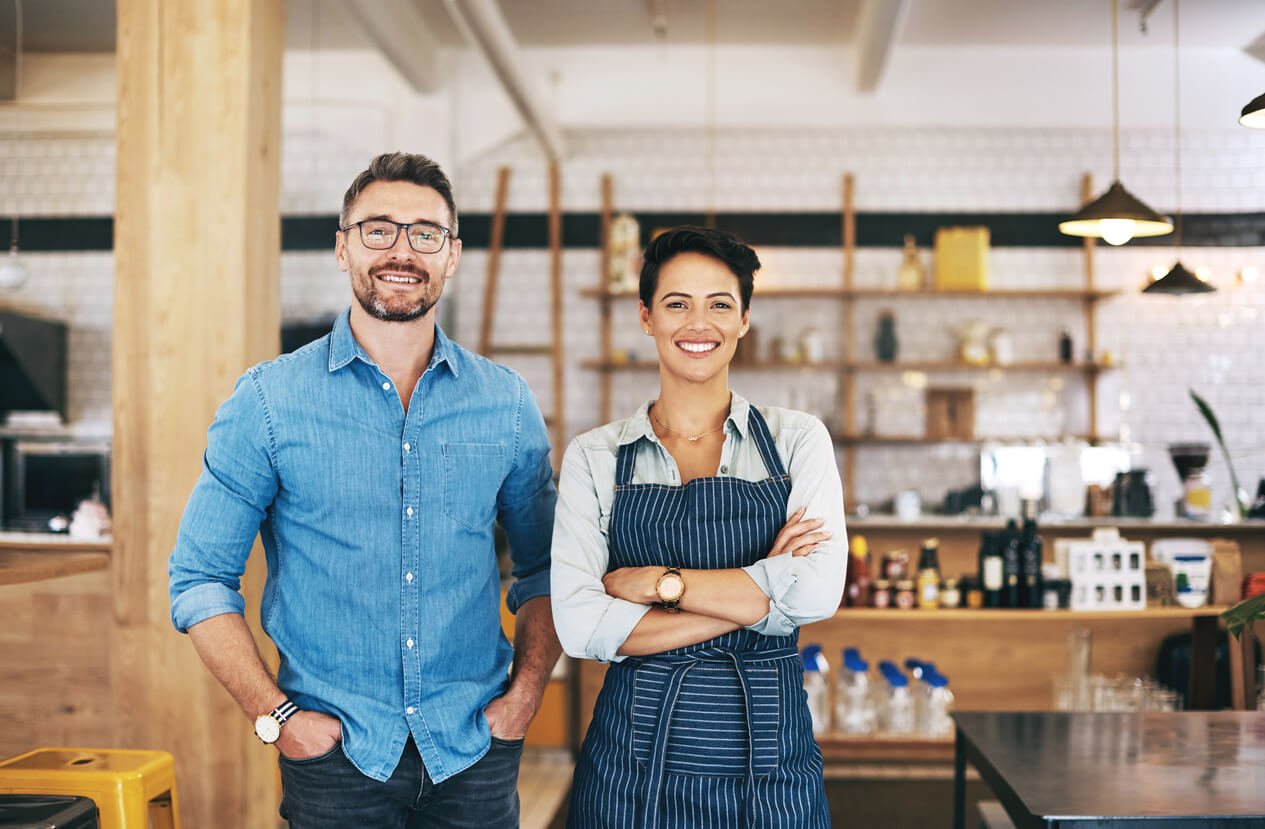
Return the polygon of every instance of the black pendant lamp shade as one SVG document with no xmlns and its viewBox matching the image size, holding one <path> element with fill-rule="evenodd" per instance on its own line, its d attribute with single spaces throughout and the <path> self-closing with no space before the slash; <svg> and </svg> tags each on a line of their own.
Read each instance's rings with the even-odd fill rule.
<svg viewBox="0 0 1265 829">
<path fill-rule="evenodd" d="M 1103 238 L 1111 244 L 1122 244 L 1132 237 L 1148 237 L 1164 235 L 1172 232 L 1173 226 L 1171 220 L 1155 211 L 1129 192 L 1116 179 L 1102 196 L 1087 203 L 1069 219 L 1060 223 L 1059 228 L 1062 233 L 1075 236 Z"/>
<path fill-rule="evenodd" d="M 1255 128 L 1265 128 L 1265 93 L 1254 99 L 1243 108 L 1239 122 L 1244 126 Z"/>
<path fill-rule="evenodd" d="M 1152 283 L 1143 289 L 1143 293 L 1178 295 L 1214 292 L 1216 288 L 1198 277 L 1187 269 L 1178 261 L 1166 275 Z"/>
</svg>

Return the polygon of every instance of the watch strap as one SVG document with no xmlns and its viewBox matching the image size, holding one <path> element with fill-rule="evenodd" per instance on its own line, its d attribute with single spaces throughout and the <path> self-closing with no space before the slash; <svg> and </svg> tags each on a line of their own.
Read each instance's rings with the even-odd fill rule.
<svg viewBox="0 0 1265 829">
<path fill-rule="evenodd" d="M 284 725 L 287 720 L 299 711 L 298 707 L 294 702 L 287 698 L 276 708 L 267 715 L 271 717 L 280 725 Z"/>
</svg>

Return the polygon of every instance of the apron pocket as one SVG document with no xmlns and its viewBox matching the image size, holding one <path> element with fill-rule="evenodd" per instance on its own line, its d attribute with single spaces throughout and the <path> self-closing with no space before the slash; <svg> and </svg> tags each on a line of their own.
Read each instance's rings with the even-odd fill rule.
<svg viewBox="0 0 1265 829">
<path fill-rule="evenodd" d="M 638 667 L 634 675 L 633 706 L 633 748 L 635 760 L 643 766 L 650 762 L 661 717 L 670 716 L 665 766 L 668 773 L 713 777 L 747 777 L 748 738 L 746 708 L 742 688 L 733 665 L 726 662 L 700 662 L 686 672 L 672 711 L 665 711 L 667 689 L 672 667 L 652 660 Z M 769 775 L 778 765 L 780 709 L 778 668 L 775 663 L 747 664 L 746 675 L 750 691 L 754 775 Z"/>
</svg>

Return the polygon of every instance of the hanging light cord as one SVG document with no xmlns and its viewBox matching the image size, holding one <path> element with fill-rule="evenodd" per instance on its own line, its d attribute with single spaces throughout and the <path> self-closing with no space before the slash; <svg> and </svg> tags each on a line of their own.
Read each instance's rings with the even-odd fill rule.
<svg viewBox="0 0 1265 829">
<path fill-rule="evenodd" d="M 1179 260 L 1182 246 L 1182 200 L 1181 103 L 1179 13 L 1180 0 L 1173 0 L 1174 85 L 1174 140 L 1176 187 L 1175 245 Z"/>
<path fill-rule="evenodd" d="M 1113 123 L 1113 181 L 1118 181 L 1120 177 L 1119 170 L 1119 101 L 1118 88 L 1119 84 L 1118 71 L 1118 17 L 1117 0 L 1112 0 L 1112 101 Z"/>
</svg>

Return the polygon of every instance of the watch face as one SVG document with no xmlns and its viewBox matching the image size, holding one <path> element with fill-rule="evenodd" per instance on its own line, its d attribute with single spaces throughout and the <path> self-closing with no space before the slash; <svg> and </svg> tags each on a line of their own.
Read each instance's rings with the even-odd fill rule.
<svg viewBox="0 0 1265 829">
<path fill-rule="evenodd" d="M 280 733 L 280 726 L 271 715 L 262 715 L 255 720 L 255 732 L 259 739 L 266 744 L 274 743 L 279 737 Z"/>
<path fill-rule="evenodd" d="M 662 601 L 673 601 L 679 599 L 683 593 L 684 585 L 683 580 L 680 575 L 674 574 L 666 574 L 658 581 L 658 592 Z"/>
</svg>

